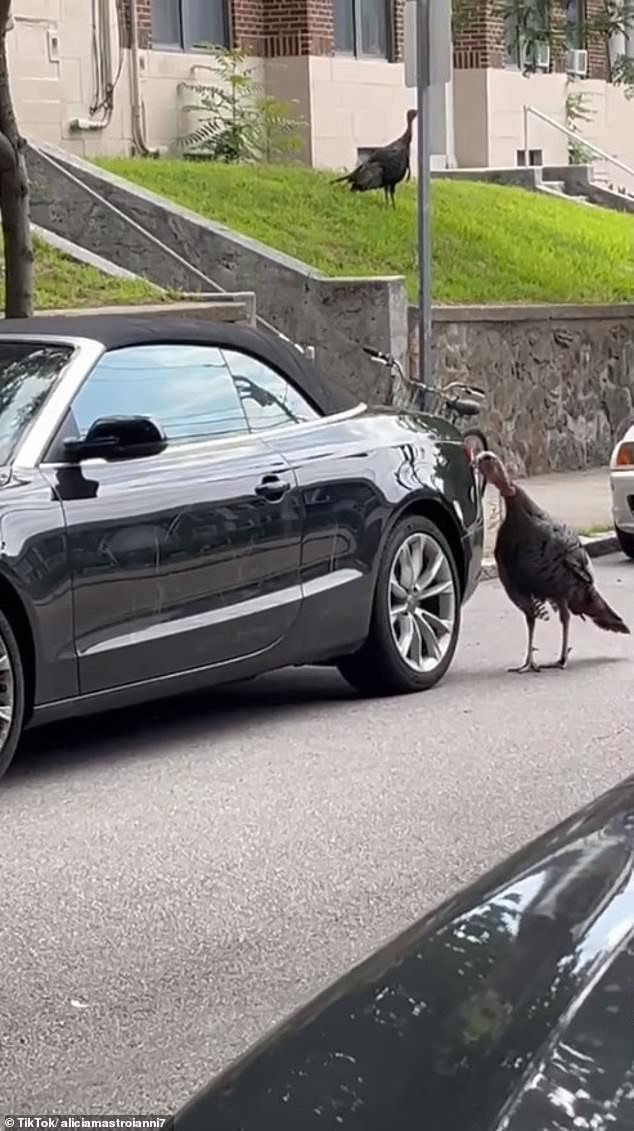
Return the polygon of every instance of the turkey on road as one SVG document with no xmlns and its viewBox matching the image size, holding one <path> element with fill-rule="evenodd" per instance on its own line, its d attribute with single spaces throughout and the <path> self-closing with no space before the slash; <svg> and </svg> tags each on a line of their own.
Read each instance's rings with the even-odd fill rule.
<svg viewBox="0 0 634 1131">
<path fill-rule="evenodd" d="M 525 662 L 513 671 L 521 672 L 539 672 L 541 667 L 535 663 L 534 631 L 537 619 L 548 619 L 547 604 L 558 612 L 562 627 L 562 645 L 559 659 L 542 667 L 565 669 L 569 653 L 569 631 L 571 615 L 590 619 L 598 627 L 606 631 L 629 634 L 630 630 L 619 616 L 601 596 L 595 586 L 589 558 L 574 530 L 553 519 L 536 504 L 523 489 L 511 480 L 499 457 L 489 451 L 478 455 L 477 464 L 485 480 L 497 488 L 505 502 L 505 517 L 499 529 L 494 552 L 500 580 L 510 599 L 524 614 L 528 629 L 528 647 Z"/>
<path fill-rule="evenodd" d="M 376 149 L 351 172 L 335 179 L 332 184 L 347 182 L 352 192 L 364 192 L 383 188 L 386 205 L 391 201 L 395 208 L 395 188 L 410 172 L 410 152 L 412 137 L 412 124 L 417 115 L 417 110 L 408 110 L 407 115 L 407 124 L 404 134 L 389 145 Z"/>
</svg>

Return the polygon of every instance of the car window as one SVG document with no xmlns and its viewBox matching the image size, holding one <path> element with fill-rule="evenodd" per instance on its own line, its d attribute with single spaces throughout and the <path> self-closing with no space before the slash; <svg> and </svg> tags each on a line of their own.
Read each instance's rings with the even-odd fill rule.
<svg viewBox="0 0 634 1131">
<path fill-rule="evenodd" d="M 23 341 L 19 342 L 0 342 L 0 465 L 6 464 L 10 459 L 21 437 L 34 419 L 72 355 L 72 348 L 68 346 L 50 346 Z"/>
<path fill-rule="evenodd" d="M 115 415 L 142 415 L 150 418 L 163 429 L 168 442 L 182 442 L 241 432 L 254 431 L 314 419 L 319 415 L 284 378 L 260 361 L 238 352 L 212 347 L 162 344 L 154 346 L 136 346 L 107 352 L 86 380 L 73 401 L 71 429 L 65 428 L 65 435 L 72 433 L 82 439 L 97 418 Z"/>
<path fill-rule="evenodd" d="M 106 353 L 80 389 L 72 404 L 74 422 L 80 438 L 84 437 L 92 424 L 100 417 L 117 415 L 142 415 L 150 418 L 163 429 L 168 441 L 179 442 L 248 431 L 248 426 L 240 398 L 220 350 L 213 347 L 179 345 L 132 346 Z"/>
<path fill-rule="evenodd" d="M 223 350 L 224 357 L 238 389 L 251 431 L 258 431 L 296 423 L 302 423 L 318 418 L 319 414 L 294 387 L 278 373 L 256 358 L 231 350 Z"/>
</svg>

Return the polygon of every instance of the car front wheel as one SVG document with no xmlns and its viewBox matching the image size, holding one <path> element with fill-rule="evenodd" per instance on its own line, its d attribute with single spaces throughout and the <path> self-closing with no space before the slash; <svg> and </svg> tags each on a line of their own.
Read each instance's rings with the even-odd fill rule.
<svg viewBox="0 0 634 1131">
<path fill-rule="evenodd" d="M 434 523 L 423 517 L 412 516 L 399 522 L 388 539 L 379 570 L 369 636 L 362 648 L 354 655 L 343 657 L 338 661 L 339 670 L 349 683 L 364 694 L 397 694 L 429 690 L 444 676 L 453 658 L 459 636 L 461 605 L 457 568 L 452 552 L 443 534 Z"/>
<path fill-rule="evenodd" d="M 624 554 L 634 560 L 634 534 L 626 532 L 616 527 L 616 534 L 620 547 Z"/>
<path fill-rule="evenodd" d="M 25 703 L 24 673 L 18 645 L 12 628 L 4 614 L 0 611 L 0 778 L 5 774 L 15 754 L 21 735 L 24 721 Z"/>
</svg>

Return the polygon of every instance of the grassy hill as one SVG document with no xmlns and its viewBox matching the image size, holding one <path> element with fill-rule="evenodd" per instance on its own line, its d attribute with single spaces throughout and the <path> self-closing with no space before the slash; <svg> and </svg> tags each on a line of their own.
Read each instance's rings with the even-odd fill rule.
<svg viewBox="0 0 634 1131">
<path fill-rule="evenodd" d="M 569 302 L 601 302 L 634 301 L 634 217 L 587 207 L 522 190 L 479 183 L 444 180 L 433 183 L 433 297 L 440 303 Z M 353 195 L 342 186 L 332 186 L 329 175 L 301 168 L 230 166 L 172 160 L 110 159 L 99 162 L 106 168 L 206 216 L 294 256 L 330 275 L 405 274 L 411 298 L 416 298 L 416 187 L 411 183 L 399 189 L 395 214 L 384 209 L 382 194 Z"/>
<path fill-rule="evenodd" d="M 36 311 L 161 302 L 166 298 L 145 282 L 118 278 L 106 275 L 92 266 L 79 263 L 41 240 L 34 239 L 35 267 L 35 299 L 34 306 Z M 4 303 L 4 277 L 0 274 L 0 310 Z M 4 250 L 0 241 L 0 262 Z"/>
</svg>

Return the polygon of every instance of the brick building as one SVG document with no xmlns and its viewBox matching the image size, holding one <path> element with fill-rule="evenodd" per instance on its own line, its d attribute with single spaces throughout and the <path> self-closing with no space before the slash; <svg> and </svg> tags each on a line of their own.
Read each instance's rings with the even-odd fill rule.
<svg viewBox="0 0 634 1131">
<path fill-rule="evenodd" d="M 405 87 L 402 57 L 402 0 L 93 0 L 14 0 L 14 25 L 9 41 L 17 109 L 24 134 L 66 146 L 82 155 L 130 152 L 130 148 L 170 149 L 186 130 L 182 104 L 192 99 L 178 90 L 182 83 L 205 81 L 209 59 L 194 47 L 204 41 L 237 46 L 249 51 L 256 74 L 270 94 L 292 101 L 304 122 L 305 160 L 324 167 L 348 167 L 356 158 L 358 150 L 380 144 L 399 134 L 414 97 Z M 442 129 L 437 146 L 440 161 L 445 148 Z M 111 109 L 106 108 L 108 86 L 113 88 Z"/>
<path fill-rule="evenodd" d="M 608 42 L 595 30 L 606 9 L 606 0 L 550 0 L 550 32 L 539 53 L 533 40 L 532 59 L 527 59 L 526 45 L 511 23 L 500 14 L 501 3 L 484 4 L 477 18 L 461 21 L 454 37 L 453 114 L 454 155 L 458 166 L 510 166 L 529 158 L 533 163 L 566 164 L 568 159 L 568 138 L 553 126 L 528 113 L 528 154 L 524 153 L 524 105 L 530 105 L 562 126 L 570 125 L 569 95 L 582 96 L 583 110 L 590 118 L 578 125 L 585 139 L 634 166 L 634 106 L 625 96 L 622 89 L 610 83 L 608 59 L 634 52 L 634 42 L 621 34 Z M 538 69 L 527 76 L 524 66 L 528 61 Z M 541 33 L 535 24 L 536 39 Z M 627 179 L 617 172 L 620 181 Z"/>
<path fill-rule="evenodd" d="M 186 129 L 182 83 L 206 80 L 208 59 L 195 48 L 202 40 L 245 48 L 264 87 L 278 98 L 291 99 L 305 123 L 305 161 L 322 167 L 350 167 L 360 151 L 394 137 L 401 129 L 406 109 L 415 102 L 415 92 L 404 88 L 403 0 L 93 0 L 13 0 L 14 25 L 9 41 L 14 90 L 21 126 L 27 136 L 48 140 L 87 155 L 173 148 Z M 550 51 L 539 55 L 539 73 L 524 77 L 524 46 L 512 27 L 499 15 L 500 0 L 471 0 L 481 8 L 461 22 L 454 39 L 454 73 L 448 89 L 433 92 L 432 149 L 436 166 L 513 165 L 523 158 L 523 107 L 526 102 L 563 125 L 566 121 L 566 102 L 571 90 L 583 94 L 593 118 L 582 128 L 585 136 L 634 166 L 634 105 L 607 80 L 607 47 L 587 32 L 593 18 L 604 8 L 604 0 L 552 0 Z M 531 117 L 529 144 L 532 159 L 559 164 L 567 159 L 567 138 L 547 123 Z M 578 71 L 585 59 L 588 67 L 571 88 L 569 70 L 573 47 Z"/>
</svg>

